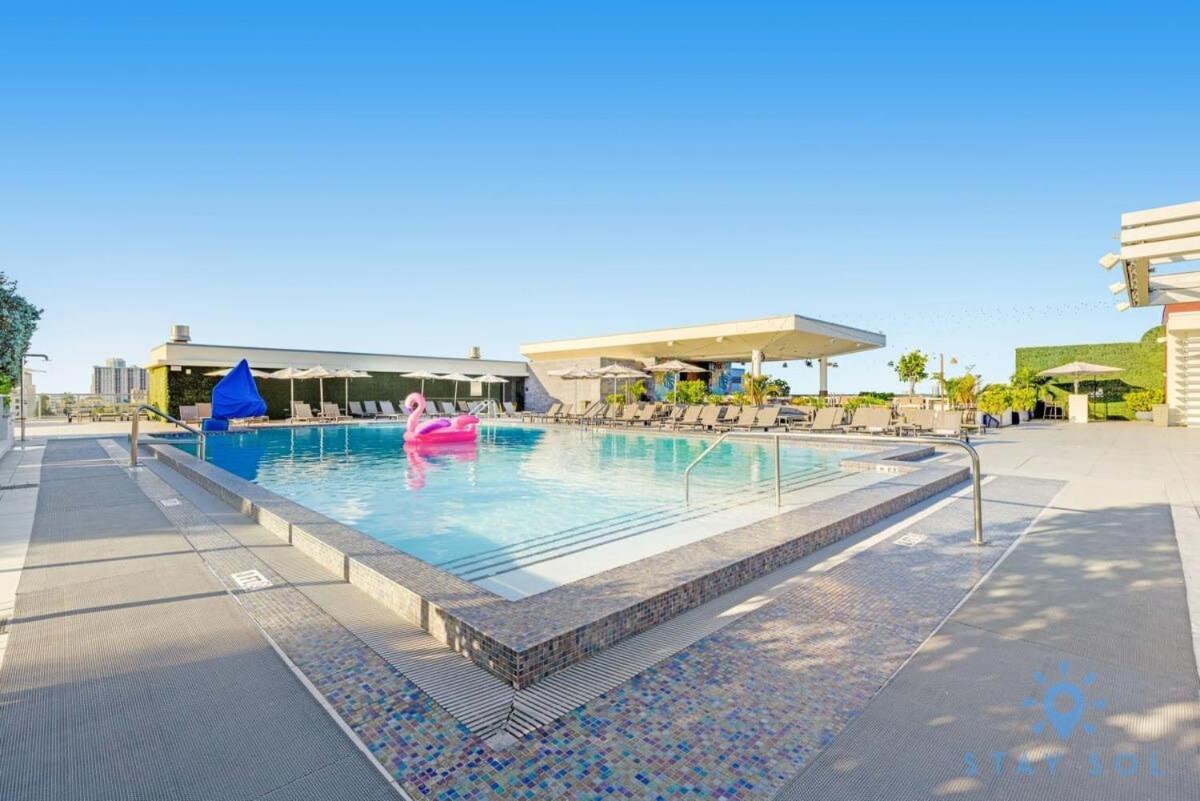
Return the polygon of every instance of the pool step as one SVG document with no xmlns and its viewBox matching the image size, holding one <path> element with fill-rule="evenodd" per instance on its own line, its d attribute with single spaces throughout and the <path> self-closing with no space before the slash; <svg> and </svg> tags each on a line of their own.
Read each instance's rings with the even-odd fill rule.
<svg viewBox="0 0 1200 801">
<path fill-rule="evenodd" d="M 452 572 L 468 571 L 474 565 L 489 562 L 500 556 L 511 556 L 524 552 L 544 549 L 547 544 L 582 539 L 595 532 L 633 523 L 648 522 L 677 516 L 681 511 L 679 503 L 657 504 L 651 507 L 562 529 L 507 545 L 503 545 L 436 564 L 440 568 Z M 711 487 L 701 487 L 711 491 L 698 493 L 700 500 L 689 508 L 701 509 L 713 506 L 727 508 L 729 499 L 742 495 L 748 491 L 755 492 L 762 485 L 761 481 L 748 483 L 742 482 L 730 486 L 730 482 L 720 482 L 729 488 L 714 494 Z M 787 476 L 785 482 L 821 472 L 823 468 L 813 467 Z"/>
<path fill-rule="evenodd" d="M 539 549 L 500 556 L 488 562 L 450 571 L 469 581 L 476 581 L 497 576 L 544 562 L 581 552 L 588 549 L 648 533 L 669 526 L 700 519 L 725 510 L 761 501 L 773 495 L 774 489 L 773 479 L 769 479 L 766 486 L 741 491 L 724 500 L 683 508 L 675 507 L 673 514 L 646 521 L 600 529 L 568 541 L 549 544 Z M 802 479 L 783 480 L 784 492 L 791 492 L 843 478 L 848 474 L 836 468 L 808 474 Z"/>
</svg>

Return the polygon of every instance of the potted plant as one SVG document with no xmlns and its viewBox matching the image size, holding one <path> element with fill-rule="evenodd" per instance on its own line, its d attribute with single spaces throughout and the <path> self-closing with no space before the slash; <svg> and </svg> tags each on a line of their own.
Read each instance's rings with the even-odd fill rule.
<svg viewBox="0 0 1200 801">
<path fill-rule="evenodd" d="M 1021 421 L 1026 421 L 1029 419 L 1037 401 L 1037 391 L 1032 387 L 1019 388 L 1011 389 L 1009 393 L 1011 408 L 1018 414 Z"/>
<path fill-rule="evenodd" d="M 1012 406 L 1011 390 L 1005 385 L 989 385 L 977 396 L 977 407 L 979 411 L 992 417 L 1002 426 L 1011 424 L 1012 420 L 1011 410 Z"/>
<path fill-rule="evenodd" d="M 1148 421 L 1153 419 L 1153 406 L 1164 403 L 1164 392 L 1159 389 L 1133 391 L 1125 394 L 1124 399 L 1128 409 L 1134 413 L 1136 419 Z"/>
</svg>

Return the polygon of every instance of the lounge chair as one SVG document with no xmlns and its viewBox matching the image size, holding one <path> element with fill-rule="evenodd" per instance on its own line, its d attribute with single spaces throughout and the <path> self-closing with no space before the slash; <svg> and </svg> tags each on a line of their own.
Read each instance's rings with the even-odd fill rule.
<svg viewBox="0 0 1200 801">
<path fill-rule="evenodd" d="M 504 415 L 508 417 L 515 417 L 518 413 L 513 402 L 505 401 L 501 403 Z"/>
<path fill-rule="evenodd" d="M 590 407 L 584 415 L 583 420 L 584 422 L 596 424 L 602 421 L 608 409 L 608 404 L 602 401 L 598 401 Z"/>
<path fill-rule="evenodd" d="M 864 433 L 883 433 L 891 428 L 891 411 L 889 407 L 861 406 L 856 409 L 853 415 L 851 423 L 843 427 L 849 431 L 856 431 Z"/>
<path fill-rule="evenodd" d="M 684 405 L 671 405 L 665 409 L 665 412 L 657 421 L 661 426 L 674 428 L 686 412 L 688 407 Z"/>
<path fill-rule="evenodd" d="M 453 401 L 440 401 L 441 413 L 446 416 L 455 416 L 457 412 Z"/>
<path fill-rule="evenodd" d="M 292 407 L 292 415 L 290 419 L 294 422 L 299 421 L 314 421 L 317 419 L 308 403 L 302 402 L 295 402 Z"/>
<path fill-rule="evenodd" d="M 920 408 L 907 408 L 902 411 L 902 422 L 900 426 L 901 432 L 909 432 L 915 434 L 927 433 L 933 428 L 934 420 L 934 412 L 928 409 Z"/>
<path fill-rule="evenodd" d="M 213 407 L 211 403 L 198 403 L 196 406 L 197 415 L 200 421 L 212 418 L 212 409 Z"/>
<path fill-rule="evenodd" d="M 333 422 L 337 422 L 345 419 L 336 403 L 327 402 L 322 405 L 322 412 L 319 418 Z"/>
<path fill-rule="evenodd" d="M 383 401 L 379 401 L 380 412 L 380 416 L 395 419 L 399 419 L 403 416 L 399 413 L 398 413 L 390 401 L 385 400 Z"/>
<path fill-rule="evenodd" d="M 743 406 L 736 418 L 730 421 L 728 426 L 731 430 L 742 429 L 749 430 L 754 427 L 754 422 L 758 414 L 759 410 L 756 406 Z"/>
<path fill-rule="evenodd" d="M 778 406 L 768 406 L 758 410 L 754 420 L 749 425 L 745 426 L 745 430 L 753 430 L 760 429 L 766 431 L 777 426 L 780 409 Z M 740 429 L 744 428 L 739 417 L 739 421 L 735 424 L 734 429 Z"/>
<path fill-rule="evenodd" d="M 757 411 L 756 407 L 750 406 L 729 406 L 724 408 L 724 412 L 716 428 L 724 430 L 731 430 L 734 426 L 743 416 L 748 408 L 755 415 Z M 751 416 L 750 420 L 754 419 Z"/>
<path fill-rule="evenodd" d="M 935 435 L 942 436 L 960 437 L 962 433 L 962 411 L 937 410 L 934 415 L 934 419 L 931 432 Z"/>
<path fill-rule="evenodd" d="M 367 416 L 360 402 L 356 401 L 350 401 L 348 404 L 348 408 L 349 414 L 353 417 L 357 417 L 361 418 Z"/>
<path fill-rule="evenodd" d="M 625 403 L 620 410 L 620 416 L 613 419 L 613 422 L 624 425 L 631 424 L 636 418 L 640 410 L 640 403 Z"/>
<path fill-rule="evenodd" d="M 630 425 L 649 425 L 654 419 L 658 411 L 656 404 L 652 403 L 647 403 L 640 408 L 635 415 L 629 422 Z"/>
<path fill-rule="evenodd" d="M 377 405 L 376 401 L 368 400 L 363 401 L 363 406 L 366 416 L 372 418 L 376 418 L 380 415 L 380 411 Z"/>
<path fill-rule="evenodd" d="M 696 427 L 704 429 L 714 429 L 718 427 L 720 422 L 720 415 L 724 407 L 713 405 L 707 405 L 702 408 L 701 413 L 697 421 Z"/>
<path fill-rule="evenodd" d="M 840 427 L 844 418 L 844 411 L 842 407 L 834 406 L 829 406 L 817 410 L 811 425 L 809 426 L 808 430 L 816 432 L 823 431 L 835 431 Z"/>
<path fill-rule="evenodd" d="M 693 428 L 698 425 L 702 413 L 706 407 L 699 405 L 689 405 L 683 411 L 679 418 L 675 419 L 670 422 L 670 427 L 674 429 L 679 428 Z"/>
<path fill-rule="evenodd" d="M 562 407 L 562 403 L 555 402 L 544 413 L 532 412 L 528 410 L 522 415 L 522 420 L 528 422 L 548 420 L 559 412 Z"/>
<path fill-rule="evenodd" d="M 197 425 L 201 423 L 196 405 L 181 405 L 179 408 L 179 420 L 190 425 Z"/>
</svg>

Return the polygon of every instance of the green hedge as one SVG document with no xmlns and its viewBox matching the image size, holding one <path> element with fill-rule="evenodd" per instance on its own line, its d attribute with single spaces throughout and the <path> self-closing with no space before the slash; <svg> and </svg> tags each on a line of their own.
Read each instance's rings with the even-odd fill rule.
<svg viewBox="0 0 1200 801">
<path fill-rule="evenodd" d="M 1024 347 L 1015 349 L 1015 369 L 1028 368 L 1036 372 L 1073 361 L 1079 361 L 1124 368 L 1113 380 L 1081 381 L 1081 388 L 1097 388 L 1103 393 L 1097 411 L 1110 417 L 1133 418 L 1133 413 L 1122 400 L 1127 393 L 1139 390 L 1164 390 L 1165 345 L 1157 342 L 1165 333 L 1162 325 L 1148 330 L 1138 342 L 1130 342 Z M 1051 388 L 1051 393 L 1060 399 L 1070 392 L 1072 384 L 1071 380 L 1055 381 Z"/>
<path fill-rule="evenodd" d="M 212 389 L 220 379 L 203 375 L 211 369 L 198 367 L 166 372 L 166 404 L 171 414 L 178 414 L 179 406 L 210 402 Z M 421 388 L 420 380 L 403 378 L 398 374 L 376 373 L 370 378 L 349 380 L 349 400 L 390 400 L 399 412 L 404 396 Z M 288 380 L 256 379 L 256 385 L 268 407 L 268 415 L 276 420 L 289 417 L 290 392 Z M 504 385 L 483 385 L 484 396 L 469 396 L 470 385 L 464 382 L 458 385 L 458 399 L 474 401 L 489 396 L 499 401 L 502 396 L 511 402 L 516 391 L 521 408 L 522 381 L 516 380 Z M 320 392 L 318 380 L 295 380 L 295 400 L 310 404 L 317 412 Z M 324 384 L 324 401 L 336 403 L 344 410 L 346 406 L 344 379 L 325 379 Z M 453 399 L 455 389 L 454 382 L 431 380 L 425 382 L 425 393 L 428 399 Z M 154 391 L 156 383 L 151 376 L 151 397 L 160 398 Z"/>
</svg>

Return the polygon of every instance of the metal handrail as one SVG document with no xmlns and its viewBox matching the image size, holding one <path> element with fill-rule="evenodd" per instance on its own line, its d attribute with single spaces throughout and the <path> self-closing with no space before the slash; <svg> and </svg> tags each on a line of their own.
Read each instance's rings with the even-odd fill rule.
<svg viewBox="0 0 1200 801">
<path fill-rule="evenodd" d="M 201 461 L 205 461 L 206 453 L 206 436 L 204 432 L 148 404 L 141 404 L 136 407 L 132 416 L 130 439 L 130 467 L 138 467 L 138 446 L 140 413 L 144 411 L 158 416 L 198 436 L 198 443 L 197 456 Z"/>
<path fill-rule="evenodd" d="M 692 470 L 722 442 L 731 436 L 737 435 L 755 438 L 771 437 L 774 441 L 776 507 L 782 507 L 780 444 L 781 439 L 809 440 L 822 439 L 851 442 L 867 442 L 875 444 L 889 444 L 914 443 L 957 446 L 966 451 L 971 459 L 974 517 L 974 545 L 983 545 L 981 474 L 980 460 L 977 450 L 966 441 L 950 437 L 922 436 L 907 436 L 899 440 L 895 437 L 865 434 L 826 433 L 802 433 L 725 431 L 689 465 L 684 471 L 684 486 L 685 504 L 690 503 L 690 477 Z"/>
</svg>

